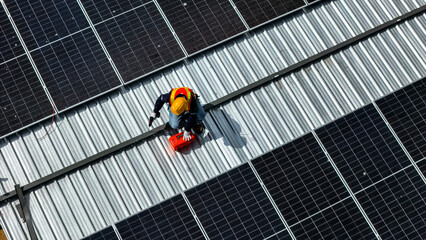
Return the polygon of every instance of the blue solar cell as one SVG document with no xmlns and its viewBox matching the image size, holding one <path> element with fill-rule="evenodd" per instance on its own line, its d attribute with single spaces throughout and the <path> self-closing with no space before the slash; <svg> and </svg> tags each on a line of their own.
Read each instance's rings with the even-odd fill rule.
<svg viewBox="0 0 426 240">
<path fill-rule="evenodd" d="M 82 29 L 89 27 L 89 25 L 78 4 L 77 1 L 59 1 L 37 0 L 28 1 L 6 0 L 5 2 L 8 9 L 22 37 L 29 50 L 31 50 L 67 36 Z"/>
<path fill-rule="evenodd" d="M 252 161 L 254 166 L 288 224 L 292 225 L 313 214 L 349 196 L 347 190 L 325 155 L 321 148 L 312 134 L 308 134 L 269 153 Z"/>
<path fill-rule="evenodd" d="M 23 48 L 17 36 L 14 31 L 13 27 L 9 20 L 7 15 L 2 6 L 0 6 L 0 64 L 6 61 L 16 57 L 25 53 Z"/>
<path fill-rule="evenodd" d="M 426 186 L 423 181 L 413 167 L 410 167 L 356 194 L 356 197 L 369 218 L 377 230 L 382 239 L 426 239 Z"/>
<path fill-rule="evenodd" d="M 27 56 L 24 55 L 0 65 L 0 136 L 4 135 L 50 115 L 53 114 L 53 108 L 44 91 Z"/>
<path fill-rule="evenodd" d="M 377 104 L 391 126 L 410 154 L 412 158 L 416 161 L 426 157 L 426 79 L 423 79 L 377 101 Z"/>
<path fill-rule="evenodd" d="M 131 217 L 116 224 L 118 230 L 123 240 L 145 240 L 158 239 L 177 240 L 204 239 L 204 237 L 182 195 L 178 195 L 170 199 Z"/>
<path fill-rule="evenodd" d="M 352 199 L 353 198 L 348 198 L 340 202 L 333 206 L 322 211 L 307 219 L 306 219 L 290 228 L 297 239 L 374 239 L 376 238 L 374 233 Z"/>
<path fill-rule="evenodd" d="M 409 165 L 410 161 L 372 104 L 371 104 L 321 128 L 316 131 L 321 141 L 352 190 L 356 192 L 376 182 Z"/>
<path fill-rule="evenodd" d="M 159 0 L 158 2 L 169 21 L 188 53 L 190 54 L 194 53 L 228 38 L 233 36 L 246 30 L 244 25 L 228 0 L 201 0 L 197 1 L 193 0 L 189 0 L 184 2 L 171 0 Z"/>
<path fill-rule="evenodd" d="M 285 228 L 283 223 L 274 209 L 271 203 L 253 172 L 247 163 L 243 165 L 207 182 L 187 191 L 186 194 L 196 214 L 210 239 L 263 239 L 280 231 Z"/>
<path fill-rule="evenodd" d="M 57 107 L 61 110 L 71 106 L 120 85 L 120 82 L 104 52 L 91 29 L 79 32 L 52 44 L 44 47 L 33 52 L 32 56 L 37 67 Z"/>
<path fill-rule="evenodd" d="M 185 57 L 183 52 L 163 18 L 153 2 L 151 2 L 108 21 L 96 25 L 96 28 L 109 53 L 125 82 L 138 78 L 145 74 Z"/>
</svg>

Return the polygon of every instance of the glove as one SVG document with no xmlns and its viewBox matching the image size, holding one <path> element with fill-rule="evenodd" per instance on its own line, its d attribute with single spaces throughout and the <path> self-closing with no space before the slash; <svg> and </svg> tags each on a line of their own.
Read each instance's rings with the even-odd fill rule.
<svg viewBox="0 0 426 240">
<path fill-rule="evenodd" d="M 191 136 L 190 132 L 185 130 L 183 135 L 183 139 L 186 141 L 187 141 L 191 140 Z"/>
<path fill-rule="evenodd" d="M 149 127 L 151 127 L 153 122 L 155 119 L 156 118 L 160 117 L 160 113 L 159 112 L 155 113 L 157 112 L 152 112 L 152 113 L 149 119 Z"/>
</svg>

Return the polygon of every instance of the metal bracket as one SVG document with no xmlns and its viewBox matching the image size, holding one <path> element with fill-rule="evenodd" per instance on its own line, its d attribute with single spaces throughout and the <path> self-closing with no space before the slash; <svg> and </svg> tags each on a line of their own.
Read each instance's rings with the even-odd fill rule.
<svg viewBox="0 0 426 240">
<path fill-rule="evenodd" d="M 26 224 L 29 232 L 30 238 L 32 240 L 38 240 L 33 224 L 32 220 L 27 203 L 26 202 L 24 194 L 22 188 L 18 183 L 16 186 L 15 184 L 15 190 L 18 196 L 19 201 L 19 205 L 16 205 L 17 209 L 18 207 L 18 212 L 22 212 L 23 213 L 24 221 Z"/>
</svg>

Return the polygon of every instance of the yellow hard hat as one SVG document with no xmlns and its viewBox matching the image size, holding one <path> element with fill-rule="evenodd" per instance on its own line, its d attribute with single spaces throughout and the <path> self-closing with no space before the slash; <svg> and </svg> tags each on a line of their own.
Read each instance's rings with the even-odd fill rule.
<svg viewBox="0 0 426 240">
<path fill-rule="evenodd" d="M 183 97 L 177 97 L 173 102 L 171 106 L 171 110 L 175 115 L 179 115 L 183 113 L 186 109 L 187 105 L 187 100 Z"/>
</svg>

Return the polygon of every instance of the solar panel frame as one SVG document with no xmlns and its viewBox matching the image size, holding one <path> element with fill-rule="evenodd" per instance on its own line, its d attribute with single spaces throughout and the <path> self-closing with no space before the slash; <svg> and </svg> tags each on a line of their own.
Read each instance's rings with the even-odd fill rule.
<svg viewBox="0 0 426 240">
<path fill-rule="evenodd" d="M 383 180 L 355 194 L 362 207 L 382 238 L 383 239 L 426 239 L 426 186 L 414 167 L 410 166 L 402 171 L 398 172 Z"/>
<path fill-rule="evenodd" d="M 31 52 L 32 57 L 49 92 L 54 101 L 57 108 L 62 110 L 86 100 L 120 85 L 122 85 L 94 34 L 91 29 L 87 29 L 76 33 L 49 45 Z"/>
<path fill-rule="evenodd" d="M 407 150 L 414 161 L 417 161 L 426 157 L 426 79 L 422 79 L 396 92 L 376 101 L 379 108 L 404 146 Z"/>
<path fill-rule="evenodd" d="M 89 25 L 77 1 L 58 1 L 36 0 L 31 1 L 7 0 L 5 3 L 28 49 L 31 50 L 38 48 L 76 32 L 89 27 Z"/>
<path fill-rule="evenodd" d="M 104 22 L 97 24 L 95 27 L 106 48 L 124 81 L 129 82 L 155 70 L 184 58 L 185 55 L 154 3 L 150 2 L 126 13 Z M 129 28 L 130 24 L 133 28 Z"/>
<path fill-rule="evenodd" d="M 348 192 L 318 143 L 311 132 L 275 150 L 252 161 L 255 168 L 281 213 L 290 226 L 313 214 L 349 196 Z"/>
<path fill-rule="evenodd" d="M 249 165 L 246 163 L 202 184 L 186 191 L 185 193 L 193 209 L 204 229 L 210 239 L 262 239 L 277 233 L 285 228 L 284 224 L 267 196 Z"/>
<path fill-rule="evenodd" d="M 344 178 L 353 192 L 356 192 L 374 183 L 411 164 L 410 161 L 375 108 L 373 104 L 370 104 L 333 122 L 315 131 L 331 158 L 338 168 Z"/>
<path fill-rule="evenodd" d="M 113 226 L 109 226 L 104 229 L 82 239 L 83 240 L 119 240 L 117 235 L 112 227 Z"/>
<path fill-rule="evenodd" d="M 255 0 L 232 0 L 248 25 L 252 28 L 274 19 L 287 13 L 307 5 L 303 0 Z"/>
<path fill-rule="evenodd" d="M 199 1 L 191 0 L 183 2 L 182 1 L 164 0 L 157 0 L 166 17 L 189 55 L 199 52 L 201 50 L 234 36 L 247 30 L 240 18 L 228 0 L 203 0 Z"/>
</svg>

